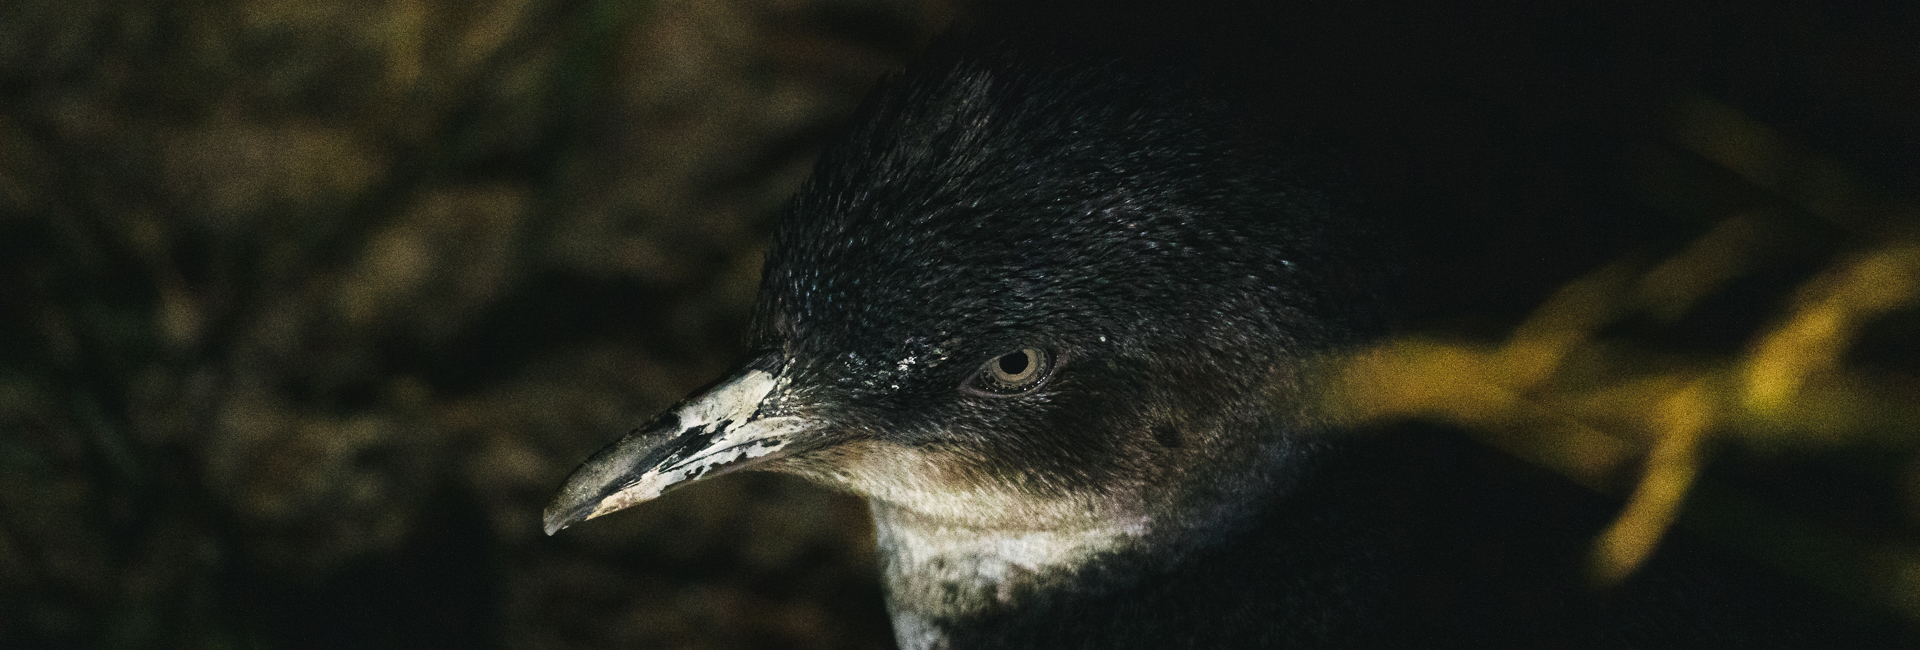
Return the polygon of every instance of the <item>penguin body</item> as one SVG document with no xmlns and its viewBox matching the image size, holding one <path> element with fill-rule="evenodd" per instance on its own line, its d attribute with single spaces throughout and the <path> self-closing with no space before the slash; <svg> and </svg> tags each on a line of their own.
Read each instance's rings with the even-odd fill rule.
<svg viewBox="0 0 1920 650">
<path fill-rule="evenodd" d="M 1259 125 L 1221 75 L 1081 39 L 1037 37 L 1030 31 L 949 41 L 873 94 L 788 208 L 767 257 L 749 357 L 735 373 L 587 459 L 546 513 L 549 532 L 644 501 L 682 483 L 747 468 L 793 473 L 867 498 L 872 505 L 890 612 L 902 648 L 1795 647 L 1848 630 L 1786 631 L 1768 613 L 1804 603 L 1772 598 L 1766 579 L 1696 580 L 1685 570 L 1652 573 L 1614 591 L 1595 591 L 1580 572 L 1588 543 L 1606 520 L 1609 505 L 1531 470 L 1431 431 L 1345 432 L 1313 408 L 1316 358 L 1378 337 L 1384 323 L 1376 231 L 1315 180 L 1314 162 Z M 1695 568 L 1726 564 L 1703 552 Z"/>
</svg>

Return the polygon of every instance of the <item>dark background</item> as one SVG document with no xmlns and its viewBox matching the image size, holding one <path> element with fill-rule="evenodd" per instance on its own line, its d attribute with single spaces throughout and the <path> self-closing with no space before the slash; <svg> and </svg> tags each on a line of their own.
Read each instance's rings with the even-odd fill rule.
<svg viewBox="0 0 1920 650">
<path fill-rule="evenodd" d="M 730 476 L 548 539 L 539 511 L 583 456 L 723 370 L 737 353 L 767 231 L 818 149 L 871 85 L 952 23 L 983 13 L 964 3 L 844 0 L 392 0 L 376 2 L 21 0 L 0 4 L 0 646 L 116 648 L 889 647 L 864 504 L 777 475 Z M 1646 350 L 1692 358 L 1737 357 L 1812 275 L 1850 252 L 1915 235 L 1920 170 L 1920 8 L 1892 3 L 1537 9 L 1530 3 L 1318 11 L 1281 32 L 1320 57 L 1289 69 L 1316 107 L 1288 117 L 1324 126 L 1355 167 L 1366 210 L 1398 214 L 1407 329 L 1497 339 L 1567 280 L 1617 259 L 1660 260 L 1729 218 L 1753 219 L 1766 255 L 1678 321 L 1628 320 L 1606 333 Z M 1779 525 L 1782 550 L 1836 585 L 1869 573 L 1878 581 L 1842 595 L 1862 608 L 1920 618 L 1920 433 L 1897 423 L 1888 435 L 1812 448 L 1728 445 L 1709 474 Z M 1919 319 L 1911 308 L 1873 321 L 1847 361 L 1918 402 Z"/>
</svg>

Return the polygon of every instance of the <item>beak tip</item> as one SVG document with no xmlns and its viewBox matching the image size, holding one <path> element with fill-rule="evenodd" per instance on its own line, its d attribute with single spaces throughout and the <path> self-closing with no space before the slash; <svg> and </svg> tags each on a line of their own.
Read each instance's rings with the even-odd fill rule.
<svg viewBox="0 0 1920 650">
<path fill-rule="evenodd" d="M 543 525 L 546 535 L 551 536 L 564 529 L 587 518 L 580 515 L 579 508 L 563 507 L 562 503 L 557 501 L 546 509 L 543 515 Z"/>
</svg>

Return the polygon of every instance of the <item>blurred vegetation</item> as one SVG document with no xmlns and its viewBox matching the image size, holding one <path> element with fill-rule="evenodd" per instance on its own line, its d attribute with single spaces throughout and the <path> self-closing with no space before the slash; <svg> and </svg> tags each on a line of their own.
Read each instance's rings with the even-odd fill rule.
<svg viewBox="0 0 1920 650">
<path fill-rule="evenodd" d="M 377 0 L 373 2 L 22 0 L 0 4 L 0 647 L 482 647 L 888 647 L 864 505 L 783 478 L 751 475 L 691 487 L 649 507 L 550 539 L 539 535 L 539 512 L 571 466 L 616 433 L 720 372 L 736 352 L 771 218 L 831 131 L 880 73 L 903 62 L 962 10 L 944 2 L 857 0 Z M 1571 282 L 1497 238 L 1451 261 L 1468 278 L 1410 321 L 1427 334 L 1390 341 L 1354 363 L 1354 418 L 1431 418 L 1464 425 L 1489 443 L 1629 500 L 1616 526 L 1596 544 L 1595 575 L 1617 580 L 1677 521 L 1850 595 L 1920 618 L 1920 378 L 1916 378 L 1920 101 L 1911 33 L 1877 15 L 1796 10 L 1759 16 L 1729 37 L 1715 19 L 1639 24 L 1605 36 L 1625 51 L 1661 39 L 1699 65 L 1656 93 L 1663 120 L 1601 168 L 1636 208 L 1677 224 L 1684 237 L 1600 253 L 1614 262 Z M 1485 252 L 1506 267 L 1489 274 L 1467 257 Z"/>
<path fill-rule="evenodd" d="M 0 4 L 0 314 L 0 647 L 880 647 L 887 643 L 862 504 L 765 476 L 718 484 L 555 542 L 539 534 L 539 512 L 571 465 L 637 416 L 666 405 L 729 364 L 758 275 L 759 249 L 773 212 L 804 176 L 812 153 L 882 72 L 902 63 L 949 18 L 943 3 L 630 1 L 125 2 L 57 0 Z"/>
<path fill-rule="evenodd" d="M 1674 99 L 1666 144 L 1737 176 L 1735 192 L 1777 206 L 1736 211 L 1663 259 L 1634 255 L 1562 286 L 1498 342 L 1432 333 L 1402 336 L 1332 360 L 1331 413 L 1355 423 L 1421 419 L 1458 426 L 1481 440 L 1596 490 L 1628 495 L 1619 517 L 1594 543 L 1591 571 L 1597 585 L 1617 584 L 1647 560 L 1676 521 L 1830 591 L 1834 596 L 1920 622 L 1920 355 L 1915 354 L 1920 296 L 1920 202 L 1876 196 L 1831 159 L 1799 149 L 1762 123 L 1710 98 L 1686 93 Z M 1813 484 L 1789 503 L 1773 502 L 1724 482 L 1701 477 L 1722 447 L 1771 459 L 1838 453 L 1880 457 L 1843 463 L 1836 478 L 1876 486 L 1863 491 Z M 1823 266 L 1764 281 L 1774 313 L 1754 322 L 1718 323 L 1705 330 L 1715 336 L 1755 328 L 1731 354 L 1704 354 L 1698 344 L 1659 350 L 1660 331 L 1675 329 L 1731 286 L 1781 265 L 1777 255 L 1794 248 Z M 1641 179 L 1644 199 L 1657 205 L 1712 194 L 1719 188 L 1684 186 L 1664 167 Z M 1843 501 L 1864 496 L 1892 497 L 1894 507 L 1869 521 L 1820 521 L 1831 513 L 1806 508 L 1864 506 Z M 1797 221 L 1821 221 L 1847 235 L 1837 243 L 1813 246 L 1791 239 Z"/>
</svg>

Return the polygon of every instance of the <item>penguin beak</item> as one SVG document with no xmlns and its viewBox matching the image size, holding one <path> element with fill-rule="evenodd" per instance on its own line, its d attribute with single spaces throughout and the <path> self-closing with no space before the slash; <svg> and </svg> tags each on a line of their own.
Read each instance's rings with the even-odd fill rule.
<svg viewBox="0 0 1920 650">
<path fill-rule="evenodd" d="M 787 382 L 780 376 L 783 363 L 777 354 L 765 354 L 745 364 L 736 374 L 691 397 L 589 457 L 569 476 L 555 500 L 544 511 L 545 532 L 550 535 L 575 523 L 602 516 L 657 497 L 670 488 L 683 483 L 757 466 L 788 455 L 797 434 L 816 428 L 807 417 L 777 414 Z"/>
</svg>

